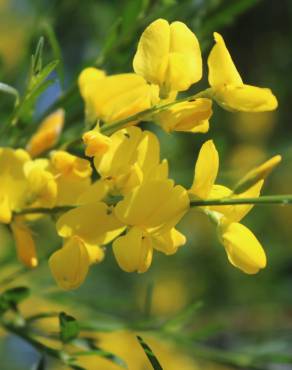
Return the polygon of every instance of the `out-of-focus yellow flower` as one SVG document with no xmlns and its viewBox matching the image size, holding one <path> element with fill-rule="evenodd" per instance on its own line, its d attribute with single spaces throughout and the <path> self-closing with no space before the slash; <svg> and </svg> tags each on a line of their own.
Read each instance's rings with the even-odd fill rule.
<svg viewBox="0 0 292 370">
<path fill-rule="evenodd" d="M 56 205 L 73 205 L 78 204 L 78 197 L 87 190 L 91 183 L 91 177 L 92 169 L 89 161 L 74 155 L 68 153 L 64 151 L 56 151 L 51 154 L 49 169 L 54 176 L 57 184 L 57 196 Z"/>
<path fill-rule="evenodd" d="M 130 116 L 151 107 L 152 103 L 157 101 L 158 92 L 154 87 L 149 85 L 142 77 L 132 73 L 119 74 L 110 76 L 103 76 L 99 70 L 93 71 L 93 68 L 86 68 L 81 74 L 79 78 L 79 86 L 81 94 L 85 102 L 87 115 L 90 121 L 101 120 L 106 123 L 110 123 Z M 133 125 L 135 122 L 131 122 Z"/>
<path fill-rule="evenodd" d="M 166 132 L 179 131 L 189 132 L 196 133 L 206 133 L 209 128 L 209 121 L 208 121 L 212 114 L 212 101 L 208 99 L 201 98 L 190 102 L 185 102 L 179 103 L 157 114 L 154 118 L 159 124 Z"/>
<path fill-rule="evenodd" d="M 137 51 L 134 57 L 133 64 L 134 71 L 145 78 L 149 82 L 160 86 L 160 97 L 167 97 L 171 91 L 185 91 L 193 84 L 201 79 L 202 75 L 202 61 L 200 47 L 197 39 L 193 32 L 182 22 L 174 22 L 170 24 L 164 19 L 157 19 L 148 26 L 143 33 L 139 41 Z"/>
<path fill-rule="evenodd" d="M 262 268 L 266 267 L 266 259 L 264 251 L 261 245 L 251 231 L 244 226 L 238 223 L 253 208 L 253 204 L 241 205 L 223 205 L 203 207 L 207 213 L 212 214 L 218 222 L 218 231 L 219 239 L 225 248 L 229 261 L 236 267 L 249 274 L 256 273 Z M 219 157 L 215 146 L 210 139 L 201 148 L 195 168 L 194 180 L 191 188 L 188 193 L 193 197 L 204 199 L 217 199 L 229 197 L 236 198 L 251 198 L 258 197 L 266 177 L 278 162 L 279 160 L 278 156 L 274 157 L 262 165 L 251 171 L 252 176 L 247 176 L 248 181 L 242 182 L 241 190 L 238 194 L 234 194 L 232 190 L 224 186 L 215 184 L 219 166 Z"/>
<path fill-rule="evenodd" d="M 256 274 L 261 269 L 266 268 L 266 255 L 260 243 L 252 232 L 242 224 L 234 222 L 222 222 L 218 229 L 219 238 L 225 248 L 229 260 L 231 264 L 248 274 Z"/>
<path fill-rule="evenodd" d="M 26 148 L 29 153 L 32 157 L 35 157 L 50 149 L 55 146 L 58 140 L 63 128 L 65 116 L 65 113 L 63 109 L 59 109 L 45 118 L 41 123 L 37 131 L 31 138 L 28 143 Z"/>
<path fill-rule="evenodd" d="M 11 224 L 11 228 L 15 242 L 18 258 L 23 264 L 30 268 L 33 268 L 37 266 L 38 262 L 36 251 L 35 243 L 32 235 L 32 231 L 25 224 L 22 219 L 18 217 Z"/>
<path fill-rule="evenodd" d="M 82 138 L 85 145 L 86 146 L 85 151 L 85 155 L 89 157 L 100 156 L 104 154 L 108 151 L 111 144 L 111 139 L 107 136 L 100 133 L 98 129 L 93 129 L 83 134 Z"/>
<path fill-rule="evenodd" d="M 98 246 L 90 246 L 77 236 L 73 236 L 67 240 L 63 247 L 52 255 L 49 260 L 49 266 L 56 281 L 61 288 L 69 290 L 78 288 L 83 282 L 88 272 L 90 265 L 101 261 L 104 256 L 102 249 Z"/>
<path fill-rule="evenodd" d="M 212 95 L 217 102 L 225 109 L 233 111 L 256 112 L 270 111 L 276 109 L 278 104 L 276 98 L 272 93 L 270 89 L 253 86 L 244 84 L 239 74 L 227 49 L 224 41 L 221 35 L 217 33 L 214 33 L 214 37 L 216 43 L 211 51 L 208 59 L 209 75 L 209 82 L 212 89 Z"/>
<path fill-rule="evenodd" d="M 130 228 L 126 235 L 120 237 L 113 242 L 113 248 L 114 254 L 119 265 L 122 269 L 128 272 L 145 272 L 149 267 L 152 260 L 153 248 L 158 250 L 166 254 L 171 254 L 175 253 L 179 246 L 183 245 L 186 240 L 184 236 L 173 228 L 188 210 L 189 202 L 186 190 L 180 186 L 174 186 L 173 180 L 159 180 L 153 181 L 149 180 L 144 183 L 125 196 L 123 200 L 119 202 L 115 208 L 115 214 L 119 220 Z"/>
<path fill-rule="evenodd" d="M 31 160 L 28 153 L 21 149 L 14 150 L 9 148 L 0 148 L 0 166 L 1 170 L 0 177 L 0 222 L 5 223 L 10 223 L 12 216 L 12 212 L 17 209 L 21 209 L 26 205 L 27 197 L 30 191 L 28 182 L 24 172 L 24 164 Z"/>
<path fill-rule="evenodd" d="M 155 170 L 159 164 L 160 160 L 160 151 L 158 139 L 154 134 L 148 131 L 143 131 L 137 127 L 131 127 L 117 131 L 111 137 L 111 144 L 107 152 L 103 155 L 94 157 L 94 164 L 97 171 L 103 180 L 106 181 L 112 194 L 126 194 L 141 183 L 146 178 L 154 175 Z M 161 176 L 167 172 L 167 163 L 164 162 L 164 169 L 161 173 Z"/>
</svg>

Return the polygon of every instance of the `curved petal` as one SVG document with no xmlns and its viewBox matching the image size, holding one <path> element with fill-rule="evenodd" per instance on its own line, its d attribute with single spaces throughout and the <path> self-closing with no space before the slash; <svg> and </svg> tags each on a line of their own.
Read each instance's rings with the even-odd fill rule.
<svg viewBox="0 0 292 370">
<path fill-rule="evenodd" d="M 275 110 L 277 108 L 278 104 L 277 100 L 270 89 L 266 88 L 262 88 L 245 84 L 240 86 L 236 85 L 228 85 L 220 87 L 214 91 L 214 98 L 224 109 L 232 111 L 253 112 L 262 112 Z"/>
<path fill-rule="evenodd" d="M 99 202 L 94 203 L 89 203 L 71 210 L 63 214 L 58 220 L 56 226 L 59 235 L 66 238 L 77 235 L 87 243 L 92 244 L 107 244 L 120 234 L 125 228 L 125 227 L 113 214 L 105 203 Z"/>
<path fill-rule="evenodd" d="M 170 43 L 170 27 L 168 22 L 163 19 L 158 19 L 150 24 L 144 31 L 139 41 L 137 51 L 133 60 L 133 68 L 136 73 L 144 77 L 148 82 L 160 85 L 163 85 L 168 62 L 168 58 Z"/>
<path fill-rule="evenodd" d="M 167 255 L 171 255 L 177 252 L 177 249 L 182 246 L 186 243 L 186 238 L 184 235 L 174 228 L 172 228 L 172 229 L 162 234 L 157 235 L 152 237 L 154 250 L 155 249 L 166 254 Z"/>
<path fill-rule="evenodd" d="M 236 68 L 234 64 L 230 54 L 226 47 L 223 37 L 218 33 L 214 33 L 215 44 L 212 49 L 209 55 L 208 60 L 209 73 L 208 78 L 210 86 L 215 87 L 226 85 L 234 85 L 241 86 L 243 83 L 239 73 Z"/>
<path fill-rule="evenodd" d="M 52 273 L 58 285 L 62 288 L 68 290 L 77 288 L 82 284 L 86 277 L 89 269 L 90 263 L 90 258 L 86 247 L 83 241 L 75 236 L 66 241 L 66 242 L 62 248 L 57 251 L 53 253 L 49 260 L 49 265 Z"/>
<path fill-rule="evenodd" d="M 22 222 L 17 220 L 14 222 L 12 222 L 11 227 L 16 246 L 18 258 L 23 264 L 30 268 L 34 268 L 38 265 L 38 261 L 36 253 L 36 248 L 34 240 L 32 236 L 32 231 Z"/>
<path fill-rule="evenodd" d="M 200 150 L 197 161 L 195 166 L 194 177 L 193 183 L 189 191 L 190 194 L 199 198 L 204 199 L 208 198 L 216 179 L 218 173 L 219 165 L 219 156 L 215 146 L 212 140 L 209 140 L 203 144 Z"/>
<path fill-rule="evenodd" d="M 121 269 L 127 272 L 132 272 L 136 271 L 141 273 L 146 271 L 150 267 L 152 260 L 152 256 L 153 252 L 152 245 L 150 238 L 143 236 L 143 233 L 141 229 L 134 227 L 129 230 L 127 234 L 116 239 L 113 243 L 113 251 L 116 259 Z"/>
<path fill-rule="evenodd" d="M 225 248 L 229 261 L 236 267 L 248 274 L 255 274 L 261 269 L 265 268 L 266 264 L 266 256 L 264 251 L 260 243 L 252 232 L 248 228 L 243 225 L 239 223 L 229 223 L 221 225 L 218 230 L 220 239 Z"/>
</svg>

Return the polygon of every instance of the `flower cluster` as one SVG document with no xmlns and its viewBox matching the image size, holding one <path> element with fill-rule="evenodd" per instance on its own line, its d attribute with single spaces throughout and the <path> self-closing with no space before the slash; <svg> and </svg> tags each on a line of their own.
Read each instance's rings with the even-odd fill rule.
<svg viewBox="0 0 292 370">
<path fill-rule="evenodd" d="M 136 126 L 141 121 L 152 121 L 167 132 L 180 131 L 192 133 L 206 133 L 209 129 L 213 100 L 228 111 L 257 112 L 275 110 L 278 102 L 269 89 L 244 84 L 234 64 L 221 35 L 214 33 L 215 43 L 208 58 L 209 80 L 210 87 L 187 98 L 178 98 L 178 93 L 187 90 L 202 78 L 202 59 L 199 43 L 195 35 L 185 24 L 178 22 L 169 23 L 163 19 L 158 19 L 149 25 L 141 36 L 133 62 L 134 72 L 107 76 L 104 71 L 91 67 L 84 69 L 78 79 L 80 92 L 85 104 L 85 118 L 87 130 L 82 137 L 87 159 L 75 156 L 64 150 L 51 151 L 47 158 L 35 158 L 54 147 L 62 130 L 64 119 L 64 111 L 60 110 L 47 117 L 27 145 L 26 150 L 2 148 L 0 152 L 0 222 L 10 224 L 20 260 L 30 267 L 37 266 L 36 250 L 29 224 L 44 214 L 46 209 L 56 209 L 58 218 L 56 224 L 57 233 L 64 241 L 62 248 L 54 252 L 49 260 L 51 271 L 59 286 L 65 289 L 75 289 L 84 281 L 91 265 L 101 262 L 105 256 L 106 245 L 111 244 L 118 265 L 126 272 L 144 272 L 150 267 L 154 250 L 168 255 L 173 254 L 186 242 L 186 237 L 175 227 L 196 201 L 258 197 L 266 177 L 282 158 L 278 155 L 252 171 L 232 190 L 224 186 L 215 184 L 219 165 L 218 153 L 212 140 L 205 142 L 200 151 L 195 167 L 193 185 L 188 189 L 176 184 L 168 177 L 168 163 L 166 159 L 161 160 L 159 141 L 154 133 Z M 197 207 L 216 222 L 219 239 L 226 251 L 229 261 L 236 267 L 251 275 L 267 265 L 263 248 L 252 232 L 239 222 L 251 209 L 252 205 L 215 205 Z"/>
</svg>

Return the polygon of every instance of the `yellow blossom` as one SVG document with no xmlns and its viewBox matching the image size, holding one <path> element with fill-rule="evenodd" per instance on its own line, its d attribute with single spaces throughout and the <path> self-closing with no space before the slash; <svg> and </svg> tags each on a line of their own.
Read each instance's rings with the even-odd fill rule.
<svg viewBox="0 0 292 370">
<path fill-rule="evenodd" d="M 108 151 L 109 148 L 111 143 L 111 139 L 107 136 L 100 133 L 98 129 L 94 129 L 94 130 L 87 131 L 87 132 L 83 134 L 82 138 L 85 145 L 86 146 L 85 151 L 85 155 L 89 157 L 100 156 L 104 154 Z"/>
<path fill-rule="evenodd" d="M 250 230 L 242 224 L 234 222 L 222 222 L 218 228 L 219 238 L 225 248 L 229 260 L 231 264 L 248 274 L 254 274 L 266 267 L 266 255 L 260 243 Z"/>
<path fill-rule="evenodd" d="M 63 109 L 59 109 L 45 118 L 41 123 L 37 131 L 31 138 L 28 143 L 26 148 L 29 153 L 32 157 L 36 157 L 49 149 L 55 146 L 60 135 L 64 124 L 65 113 Z"/>
<path fill-rule="evenodd" d="M 128 272 L 138 271 L 143 272 L 149 268 L 152 259 L 153 249 L 156 249 L 166 254 L 172 254 L 176 252 L 177 248 L 185 243 L 185 238 L 174 227 L 188 210 L 189 202 L 186 190 L 180 186 L 174 186 L 173 180 L 148 180 L 125 196 L 123 200 L 119 202 L 115 208 L 115 213 L 118 219 L 123 223 L 129 226 L 129 230 L 127 234 L 116 239 L 113 243 L 113 251 L 119 265 L 122 269 Z"/>
<path fill-rule="evenodd" d="M 88 272 L 90 265 L 101 261 L 104 256 L 102 249 L 97 246 L 90 246 L 77 236 L 73 236 L 67 240 L 63 247 L 52 255 L 49 260 L 49 266 L 56 281 L 61 288 L 68 290 L 78 288 L 83 282 Z"/>
<path fill-rule="evenodd" d="M 154 118 L 159 124 L 166 132 L 178 131 L 182 131 L 196 133 L 206 133 L 209 128 L 209 121 L 208 121 L 212 114 L 212 101 L 209 99 L 200 98 L 193 101 L 179 103 L 169 108 L 158 113 Z"/>
<path fill-rule="evenodd" d="M 216 44 L 211 51 L 208 60 L 209 74 L 208 78 L 211 87 L 212 95 L 217 102 L 225 109 L 233 111 L 256 112 L 268 111 L 276 109 L 278 104 L 276 98 L 272 93 L 270 89 L 253 86 L 244 84 L 239 74 L 227 49 L 224 41 L 221 35 L 215 32 L 214 36 Z"/>
<path fill-rule="evenodd" d="M 159 144 L 157 137 L 152 133 L 148 131 L 143 131 L 137 127 L 130 127 L 118 131 L 111 136 L 111 144 L 107 152 L 103 155 L 94 157 L 94 164 L 97 171 L 103 180 L 106 181 L 113 194 L 125 194 L 129 192 L 135 187 L 142 183 L 143 180 L 153 174 L 160 161 Z"/>
<path fill-rule="evenodd" d="M 92 169 L 89 161 L 74 155 L 68 153 L 64 151 L 56 151 L 51 154 L 49 169 L 54 176 L 57 184 L 57 196 L 56 205 L 72 205 L 77 204 L 78 197 L 88 189 L 91 183 L 91 177 Z"/>
<path fill-rule="evenodd" d="M 30 157 L 28 153 L 21 149 L 0 148 L 0 166 L 1 170 L 0 177 L 0 222 L 5 223 L 10 223 L 12 216 L 12 212 L 17 209 L 22 209 L 25 205 L 27 200 L 27 196 L 29 192 L 29 184 L 24 172 L 24 164 L 30 161 Z"/>
<path fill-rule="evenodd" d="M 202 208 L 215 217 L 218 223 L 218 231 L 219 239 L 225 248 L 230 262 L 236 267 L 247 273 L 251 274 L 257 272 L 266 265 L 266 259 L 264 251 L 257 239 L 249 229 L 239 223 L 246 214 L 253 208 L 253 204 L 244 204 L 240 205 L 215 205 Z M 278 157 L 275 157 L 250 172 L 254 175 L 250 177 L 255 181 L 250 181 L 248 185 L 238 194 L 234 194 L 232 190 L 222 185 L 215 184 L 219 167 L 219 155 L 213 142 L 210 140 L 203 144 L 196 163 L 193 183 L 189 191 L 190 196 L 203 199 L 216 199 L 232 197 L 233 199 L 240 198 L 248 198 L 259 197 L 265 178 L 279 161 Z"/>
<path fill-rule="evenodd" d="M 193 33 L 184 23 L 176 21 L 170 24 L 164 19 L 157 19 L 146 28 L 141 37 L 138 46 L 133 62 L 134 71 L 145 78 L 149 82 L 160 86 L 160 97 L 167 97 L 171 91 L 185 91 L 194 83 L 200 80 L 202 76 L 202 62 L 200 49 L 198 41 L 196 37 Z"/>
<path fill-rule="evenodd" d="M 38 262 L 36 251 L 35 243 L 33 238 L 32 233 L 28 226 L 26 226 L 22 219 L 16 218 L 11 224 L 11 228 L 15 242 L 17 251 L 18 259 L 25 265 L 30 268 L 33 268 L 37 266 Z"/>
<path fill-rule="evenodd" d="M 81 73 L 79 80 L 79 85 L 82 96 L 85 102 L 87 114 L 90 116 L 90 120 L 101 120 L 106 123 L 110 123 L 122 119 L 151 107 L 152 103 L 157 101 L 158 92 L 155 88 L 147 84 L 143 78 L 133 73 L 129 73 L 106 76 L 98 78 L 92 73 L 92 68 L 88 68 Z M 130 123 L 134 124 L 135 122 Z"/>
</svg>

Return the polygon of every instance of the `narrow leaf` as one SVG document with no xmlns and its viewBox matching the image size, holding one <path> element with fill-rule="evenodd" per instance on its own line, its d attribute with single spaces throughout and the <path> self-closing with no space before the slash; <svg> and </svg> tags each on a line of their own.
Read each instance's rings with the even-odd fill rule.
<svg viewBox="0 0 292 370">
<path fill-rule="evenodd" d="M 1 91 L 8 94 L 13 95 L 15 98 L 15 105 L 18 105 L 19 101 L 19 94 L 17 90 L 13 87 L 4 83 L 0 82 L 0 91 Z"/>
<path fill-rule="evenodd" d="M 154 370 L 163 370 L 163 369 L 158 360 L 154 354 L 151 349 L 140 336 L 137 336 L 137 338 L 146 355 L 150 362 Z"/>
</svg>

